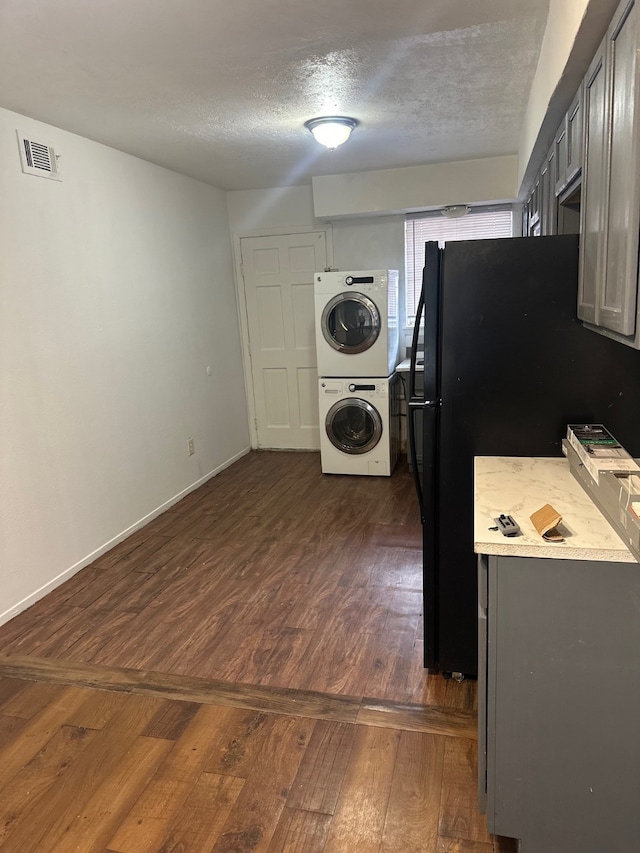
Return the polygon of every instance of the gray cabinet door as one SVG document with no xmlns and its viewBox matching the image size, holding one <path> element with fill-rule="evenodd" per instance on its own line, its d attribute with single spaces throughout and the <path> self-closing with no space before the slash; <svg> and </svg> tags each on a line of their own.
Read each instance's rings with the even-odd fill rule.
<svg viewBox="0 0 640 853">
<path fill-rule="evenodd" d="M 528 236 L 529 209 L 530 202 L 527 198 L 523 205 L 522 212 L 521 236 Z"/>
<path fill-rule="evenodd" d="M 627 853 L 638 848 L 640 834 L 640 728 L 637 715 L 640 704 L 640 618 L 640 573 L 637 563 L 602 563 L 569 560 L 489 557 L 488 592 L 488 679 L 487 683 L 488 781 L 487 819 L 490 831 L 521 839 L 521 849 L 531 853 Z"/>
<path fill-rule="evenodd" d="M 567 163 L 567 123 L 566 116 L 555 135 L 554 144 L 554 150 L 556 166 L 556 177 L 554 190 L 556 195 L 560 194 L 566 185 Z"/>
<path fill-rule="evenodd" d="M 610 126 L 606 267 L 597 315 L 597 324 L 626 336 L 635 334 L 638 272 L 638 245 L 640 194 L 638 159 L 638 135 L 640 128 L 638 112 L 637 51 L 639 44 L 637 3 L 627 0 L 619 10 L 608 32 L 607 69 L 610 79 L 608 87 L 611 99 L 609 115 Z"/>
<path fill-rule="evenodd" d="M 567 112 L 566 119 L 566 145 L 565 186 L 569 185 L 581 171 L 583 154 L 583 111 L 582 107 L 583 97 L 583 85 L 581 85 L 574 99 Z"/>
<path fill-rule="evenodd" d="M 640 349 L 640 330 L 637 326 L 638 298 L 638 261 L 640 218 L 640 82 L 638 78 L 638 49 L 640 45 L 640 14 L 636 0 L 624 0 L 618 8 L 603 42 L 590 68 L 584 83 L 584 154 L 582 200 L 578 316 L 616 339 Z"/>
<path fill-rule="evenodd" d="M 583 112 L 582 108 L 583 94 L 583 85 L 581 85 L 568 110 L 554 138 L 555 179 L 554 184 L 555 194 L 559 195 L 577 176 L 582 168 L 583 146 Z"/>
<path fill-rule="evenodd" d="M 608 177 L 607 163 L 609 102 L 607 96 L 606 63 L 605 55 L 607 41 L 605 37 L 596 54 L 584 80 L 584 152 L 580 231 L 578 317 L 591 324 L 597 324 L 598 289 L 605 276 L 606 236 Z"/>
<path fill-rule="evenodd" d="M 555 157 L 555 144 L 551 148 L 541 169 L 541 201 L 542 207 L 541 216 L 542 222 L 541 233 L 544 235 L 555 235 L 558 231 L 558 204 L 555 192 L 556 164 Z"/>
<path fill-rule="evenodd" d="M 535 180 L 532 189 L 528 204 L 529 213 L 528 232 L 529 236 L 538 236 L 540 232 L 540 176 L 538 175 Z"/>
<path fill-rule="evenodd" d="M 480 813 L 486 813 L 487 775 L 487 662 L 488 638 L 487 634 L 488 578 L 488 557 L 479 554 L 478 559 L 478 804 Z"/>
</svg>

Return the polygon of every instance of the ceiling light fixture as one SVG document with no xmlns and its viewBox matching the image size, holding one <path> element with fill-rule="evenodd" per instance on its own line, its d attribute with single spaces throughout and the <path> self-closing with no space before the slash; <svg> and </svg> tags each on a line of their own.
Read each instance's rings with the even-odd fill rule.
<svg viewBox="0 0 640 853">
<path fill-rule="evenodd" d="M 470 213 L 471 208 L 466 205 L 453 205 L 445 207 L 441 210 L 441 214 L 446 218 L 453 219 L 462 217 Z"/>
<path fill-rule="evenodd" d="M 358 125 L 358 121 L 352 118 L 340 116 L 328 116 L 311 119 L 307 121 L 304 125 L 313 135 L 316 140 L 321 144 L 332 150 L 347 141 L 353 129 Z"/>
</svg>

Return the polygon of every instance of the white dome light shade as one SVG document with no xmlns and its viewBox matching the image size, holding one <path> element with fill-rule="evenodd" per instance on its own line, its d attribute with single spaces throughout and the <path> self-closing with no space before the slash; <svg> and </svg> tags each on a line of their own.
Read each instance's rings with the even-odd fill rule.
<svg viewBox="0 0 640 853">
<path fill-rule="evenodd" d="M 347 117 L 329 116 L 312 119 L 306 122 L 305 125 L 310 131 L 318 142 L 330 149 L 334 149 L 345 142 L 349 137 L 352 131 L 358 124 L 357 120 Z"/>
<path fill-rule="evenodd" d="M 446 218 L 450 219 L 461 218 L 470 213 L 471 208 L 466 205 L 454 205 L 443 208 L 440 213 Z"/>
</svg>

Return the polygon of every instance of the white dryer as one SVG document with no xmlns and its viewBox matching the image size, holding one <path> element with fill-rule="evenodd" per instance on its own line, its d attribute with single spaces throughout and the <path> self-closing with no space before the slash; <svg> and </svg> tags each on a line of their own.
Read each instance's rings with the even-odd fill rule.
<svg viewBox="0 0 640 853">
<path fill-rule="evenodd" d="M 315 323 L 318 375 L 322 377 L 388 377 L 393 373 L 399 361 L 398 290 L 398 270 L 374 270 L 345 272 L 319 272 L 314 275 Z"/>
<path fill-rule="evenodd" d="M 375 475 L 391 475 L 400 454 L 400 406 L 401 397 L 399 376 L 394 375 L 388 378 L 364 379 L 359 377 L 338 379 L 320 378 L 319 385 L 320 443 L 322 472 L 328 474 Z"/>
</svg>

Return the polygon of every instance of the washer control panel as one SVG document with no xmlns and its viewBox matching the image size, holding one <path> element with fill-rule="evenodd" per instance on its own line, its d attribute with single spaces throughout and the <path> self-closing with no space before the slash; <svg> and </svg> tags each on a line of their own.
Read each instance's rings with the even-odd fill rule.
<svg viewBox="0 0 640 853">
<path fill-rule="evenodd" d="M 344 381 L 325 379 L 320 384 L 320 390 L 322 395 L 335 397 L 348 396 L 361 397 L 365 399 L 369 399 L 373 397 L 384 398 L 388 396 L 388 388 L 387 383 L 378 384 L 366 379 L 356 379 Z"/>
<path fill-rule="evenodd" d="M 366 293 L 385 291 L 389 285 L 389 271 L 377 271 L 328 272 L 316 273 L 314 277 L 315 287 L 323 292 L 337 292 L 342 288 Z"/>
</svg>

